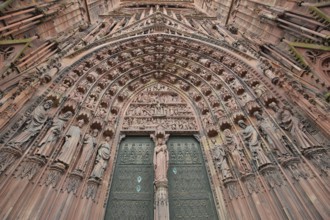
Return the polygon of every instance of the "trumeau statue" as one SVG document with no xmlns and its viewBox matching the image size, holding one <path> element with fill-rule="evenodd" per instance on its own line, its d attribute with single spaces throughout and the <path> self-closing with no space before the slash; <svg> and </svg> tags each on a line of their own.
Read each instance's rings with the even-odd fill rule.
<svg viewBox="0 0 330 220">
<path fill-rule="evenodd" d="M 278 113 L 277 117 L 281 127 L 285 130 L 289 132 L 295 141 L 297 146 L 304 150 L 318 146 L 320 145 L 316 143 L 316 141 L 312 139 L 312 137 L 305 132 L 303 124 L 299 121 L 299 119 L 294 116 L 290 110 L 286 107 L 283 107 Z"/>
<path fill-rule="evenodd" d="M 155 183 L 160 182 L 167 182 L 167 175 L 168 165 L 169 155 L 167 147 L 165 143 L 165 139 L 163 138 L 157 138 L 156 145 L 154 152 L 154 159 L 153 157 L 155 176 Z"/>
<path fill-rule="evenodd" d="M 94 147 L 96 146 L 96 140 L 95 140 L 98 134 L 98 130 L 96 129 L 95 129 L 90 133 L 92 134 L 86 134 L 84 138 L 82 147 L 82 151 L 77 164 L 76 169 L 77 170 L 84 172 L 87 166 L 88 162 L 89 162 L 94 151 Z"/>
<path fill-rule="evenodd" d="M 268 119 L 263 117 L 260 112 L 255 112 L 254 114 L 258 121 L 259 121 L 258 126 L 258 127 L 265 139 L 268 143 L 272 150 L 276 151 L 277 156 L 289 155 L 289 153 L 285 146 L 283 141 L 282 139 L 282 135 L 280 129 L 276 127 L 277 126 Z"/>
<path fill-rule="evenodd" d="M 236 166 L 237 166 L 238 170 L 241 174 L 245 174 L 251 171 L 251 169 L 248 162 L 247 161 L 242 148 L 239 143 L 235 136 L 232 133 L 230 129 L 225 129 L 224 131 L 225 139 L 225 143 L 233 159 Z"/>
<path fill-rule="evenodd" d="M 261 146 L 261 142 L 259 136 L 257 132 L 253 127 L 252 125 L 246 125 L 244 121 L 239 119 L 238 124 L 243 130 L 242 131 L 242 135 L 244 140 L 246 144 L 249 148 L 251 152 L 252 155 L 257 162 L 257 166 L 259 167 L 263 165 L 271 163 L 267 156 L 265 154 Z"/>
<path fill-rule="evenodd" d="M 73 114 L 71 111 L 67 111 L 62 115 L 58 116 L 58 118 L 54 119 L 53 123 L 51 127 L 43 138 L 38 144 L 38 148 L 35 154 L 40 155 L 45 157 L 49 157 L 52 153 L 52 149 L 56 143 L 59 139 L 60 136 L 63 131 L 65 124 Z"/>
<path fill-rule="evenodd" d="M 81 129 L 85 122 L 83 119 L 80 119 L 77 124 L 78 125 L 72 125 L 67 132 L 65 136 L 65 141 L 60 152 L 55 161 L 60 162 L 68 166 L 70 163 L 77 146 L 80 140 L 81 136 Z"/>
<path fill-rule="evenodd" d="M 48 100 L 42 105 L 37 107 L 32 113 L 30 117 L 25 123 L 26 125 L 22 132 L 9 141 L 8 145 L 17 148 L 19 148 L 30 140 L 38 134 L 41 130 L 48 118 L 48 114 L 47 111 L 51 108 L 53 104 L 53 100 Z"/>
<path fill-rule="evenodd" d="M 151 133 L 151 137 L 155 143 L 156 146 L 154 150 L 153 162 L 154 166 L 154 170 L 155 176 L 154 175 L 155 195 L 154 220 L 169 220 L 169 212 L 168 189 L 168 184 L 167 173 L 169 165 L 169 153 L 166 144 L 167 139 L 168 141 L 169 134 L 165 134 L 165 131 L 161 127 L 158 127 L 153 135 Z"/>
<path fill-rule="evenodd" d="M 110 137 L 108 136 L 106 136 L 105 141 L 102 142 L 99 147 L 98 150 L 96 158 L 95 165 L 91 174 L 91 178 L 100 179 L 101 179 L 107 166 L 108 161 L 110 158 L 110 146 L 109 141 L 110 143 Z"/>
</svg>

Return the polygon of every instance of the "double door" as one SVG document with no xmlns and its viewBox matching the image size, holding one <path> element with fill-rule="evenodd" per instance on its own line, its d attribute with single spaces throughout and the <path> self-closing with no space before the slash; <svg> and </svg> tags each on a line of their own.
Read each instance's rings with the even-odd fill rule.
<svg viewBox="0 0 330 220">
<path fill-rule="evenodd" d="M 105 220 L 152 220 L 154 208 L 154 189 L 153 182 L 154 178 L 153 161 L 154 144 L 149 137 L 126 137 L 120 145 L 109 197 L 105 216 Z M 167 143 L 170 157 L 168 175 L 169 192 L 170 220 L 196 219 L 200 220 L 209 219 L 217 219 L 214 203 L 199 143 L 192 137 L 170 137 Z"/>
</svg>

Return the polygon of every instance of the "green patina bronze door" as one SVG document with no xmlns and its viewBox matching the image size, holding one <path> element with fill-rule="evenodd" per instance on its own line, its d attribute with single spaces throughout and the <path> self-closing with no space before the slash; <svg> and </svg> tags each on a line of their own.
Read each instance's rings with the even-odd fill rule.
<svg viewBox="0 0 330 220">
<path fill-rule="evenodd" d="M 170 216 L 170 220 L 203 220 L 210 219 L 214 220 L 218 219 L 216 212 L 214 203 L 202 155 L 200 145 L 193 137 L 171 137 L 167 143 L 167 144 L 170 155 L 168 175 L 169 183 L 169 196 Z"/>
<path fill-rule="evenodd" d="M 107 206 L 105 220 L 152 220 L 154 211 L 154 190 L 153 181 L 154 177 L 153 162 L 153 158 L 154 144 L 149 137 L 127 137 L 120 145 L 108 203 Z M 192 137 L 170 137 L 167 143 L 170 157 L 168 174 L 169 186 L 169 192 L 170 220 L 204 220 L 208 219 L 213 220 L 218 219 L 216 214 L 215 207 L 199 143 Z"/>
<path fill-rule="evenodd" d="M 154 144 L 149 137 L 127 137 L 120 144 L 115 170 L 105 217 L 106 220 L 153 220 L 153 181 L 154 173 L 152 164 Z"/>
</svg>

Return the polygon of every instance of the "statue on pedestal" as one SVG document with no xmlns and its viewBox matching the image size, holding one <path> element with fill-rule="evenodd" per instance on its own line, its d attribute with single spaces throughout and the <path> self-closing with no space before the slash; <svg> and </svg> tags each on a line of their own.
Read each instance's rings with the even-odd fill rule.
<svg viewBox="0 0 330 220">
<path fill-rule="evenodd" d="M 154 134 L 151 135 L 151 137 L 154 141 L 156 145 L 154 152 L 153 162 L 154 166 L 155 178 L 154 182 L 155 188 L 155 203 L 154 220 L 169 220 L 169 213 L 168 190 L 168 181 L 167 176 L 169 156 L 168 150 L 166 144 L 169 134 L 165 134 L 164 130 L 158 127 Z"/>
</svg>

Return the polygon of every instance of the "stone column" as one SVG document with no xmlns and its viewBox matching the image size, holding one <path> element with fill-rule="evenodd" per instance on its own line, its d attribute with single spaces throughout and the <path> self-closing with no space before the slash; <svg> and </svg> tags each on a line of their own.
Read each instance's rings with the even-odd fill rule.
<svg viewBox="0 0 330 220">
<path fill-rule="evenodd" d="M 154 155 L 153 160 L 155 176 L 154 183 L 155 188 L 154 209 L 154 220 L 169 220 L 169 213 L 168 190 L 168 181 L 167 176 L 169 156 L 168 150 L 166 144 L 166 142 L 169 136 L 163 129 L 157 128 L 154 134 L 151 135 L 151 137 L 155 143 Z"/>
<path fill-rule="evenodd" d="M 169 210 L 168 191 L 168 181 L 162 181 L 160 182 L 156 182 L 155 185 L 155 201 L 154 220 L 169 220 Z"/>
</svg>

